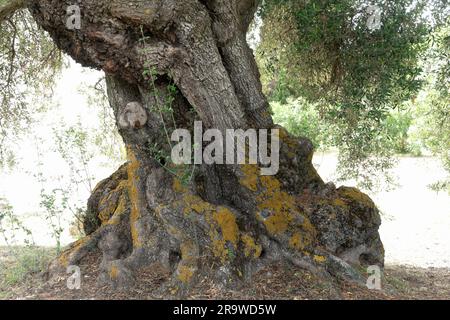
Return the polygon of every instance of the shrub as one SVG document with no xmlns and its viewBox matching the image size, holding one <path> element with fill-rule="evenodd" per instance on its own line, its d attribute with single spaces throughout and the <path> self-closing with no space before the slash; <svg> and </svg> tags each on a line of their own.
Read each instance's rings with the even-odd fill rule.
<svg viewBox="0 0 450 320">
<path fill-rule="evenodd" d="M 11 247 L 5 247 L 1 250 L 5 252 L 2 259 L 0 259 L 0 291 L 7 291 L 8 287 L 14 285 L 19 284 L 24 282 L 28 275 L 39 273 L 45 271 L 49 263 L 55 257 L 55 250 L 51 248 L 46 248 L 34 246 L 19 247 L 19 246 L 14 247 L 10 246 Z"/>
</svg>

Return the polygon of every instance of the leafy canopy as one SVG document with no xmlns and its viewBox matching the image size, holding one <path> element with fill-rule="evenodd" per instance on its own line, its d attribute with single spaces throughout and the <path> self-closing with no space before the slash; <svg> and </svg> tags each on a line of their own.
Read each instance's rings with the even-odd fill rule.
<svg viewBox="0 0 450 320">
<path fill-rule="evenodd" d="M 62 54 L 47 34 L 38 27 L 27 10 L 19 10 L 8 16 L 0 22 L 0 165 L 13 157 L 11 150 L 19 137 L 28 127 L 33 120 L 34 115 L 42 104 L 36 102 L 50 95 L 57 76 L 62 66 Z M 8 1 L 0 0 L 0 8 Z"/>
<path fill-rule="evenodd" d="M 352 178 L 366 175 L 367 179 L 392 166 L 391 153 L 383 139 L 389 123 L 387 119 L 392 109 L 402 108 L 404 102 L 414 100 L 418 92 L 426 83 L 423 70 L 425 54 L 430 46 L 436 29 L 448 23 L 448 6 L 445 1 L 389 0 L 315 0 L 266 0 L 259 13 L 262 18 L 261 42 L 257 50 L 257 58 L 262 74 L 264 89 L 270 100 L 285 103 L 288 97 L 302 98 L 305 104 L 312 104 L 317 110 L 322 121 L 328 125 L 332 134 L 332 144 L 340 150 L 340 167 L 343 177 Z"/>
</svg>

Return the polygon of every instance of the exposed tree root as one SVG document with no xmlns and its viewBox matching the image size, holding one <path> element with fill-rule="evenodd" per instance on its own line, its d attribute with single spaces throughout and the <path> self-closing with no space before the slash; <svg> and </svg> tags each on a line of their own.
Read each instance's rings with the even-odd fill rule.
<svg viewBox="0 0 450 320">
<path fill-rule="evenodd" d="M 354 267 L 372 264 L 383 265 L 383 249 L 377 232 L 380 221 L 377 209 L 369 198 L 355 189 L 342 187 L 336 190 L 331 184 L 325 185 L 318 180 L 315 171 L 309 173 L 310 179 L 300 195 L 285 188 L 276 176 L 260 176 L 258 167 L 254 165 L 244 165 L 232 168 L 228 176 L 235 189 L 223 192 L 222 203 L 212 203 L 206 199 L 201 178 L 185 185 L 177 177 L 160 167 L 141 168 L 146 166 L 129 150 L 130 161 L 109 178 L 98 185 L 89 202 L 90 211 L 85 220 L 86 231 L 91 232 L 88 236 L 69 247 L 53 264 L 52 271 L 62 270 L 69 265 L 77 264 L 90 249 L 97 247 L 103 252 L 100 281 L 118 287 L 126 287 L 133 284 L 135 271 L 154 263 L 159 263 L 173 274 L 171 281 L 166 284 L 174 294 L 184 294 L 201 275 L 211 277 L 220 284 L 227 287 L 234 287 L 247 280 L 258 270 L 269 263 L 283 260 L 325 277 L 333 275 L 361 282 L 361 277 Z M 293 153 L 302 143 L 287 148 Z M 303 160 L 310 161 L 310 155 Z"/>
</svg>

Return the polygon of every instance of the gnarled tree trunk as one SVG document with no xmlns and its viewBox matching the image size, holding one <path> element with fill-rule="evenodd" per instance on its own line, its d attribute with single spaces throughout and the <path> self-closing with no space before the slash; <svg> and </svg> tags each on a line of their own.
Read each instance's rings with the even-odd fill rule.
<svg viewBox="0 0 450 320">
<path fill-rule="evenodd" d="M 156 262 L 173 271 L 172 281 L 168 284 L 181 293 L 204 274 L 225 285 L 232 285 L 251 276 L 256 269 L 275 260 L 283 260 L 319 272 L 357 277 L 349 264 L 383 264 L 383 249 L 378 232 L 380 221 L 378 210 L 369 198 L 355 189 L 325 184 L 312 166 L 313 149 L 310 140 L 293 137 L 280 127 L 280 172 L 275 176 L 261 176 L 257 165 L 198 165 L 191 169 L 192 179 L 184 180 L 179 172 L 187 168 L 169 167 L 159 155 L 171 151 L 166 137 L 175 127 L 192 129 L 193 121 L 201 120 L 205 128 L 230 129 L 235 128 L 274 129 L 267 101 L 262 93 L 259 73 L 251 50 L 246 43 L 246 33 L 260 1 L 252 0 L 156 0 L 152 1 L 124 0 L 97 1 L 89 0 L 80 2 L 82 18 L 80 30 L 66 29 L 66 8 L 73 4 L 68 0 L 30 0 L 28 5 L 38 24 L 48 31 L 60 48 L 84 66 L 104 70 L 107 76 L 108 95 L 127 149 L 129 161 L 110 177 L 98 185 L 89 201 L 85 222 L 86 238 L 72 245 L 53 265 L 53 271 L 79 262 L 90 249 L 97 247 L 103 252 L 101 280 L 116 285 L 124 286 L 132 284 L 135 270 Z M 168 104 L 173 110 L 170 115 L 160 109 Z"/>
</svg>

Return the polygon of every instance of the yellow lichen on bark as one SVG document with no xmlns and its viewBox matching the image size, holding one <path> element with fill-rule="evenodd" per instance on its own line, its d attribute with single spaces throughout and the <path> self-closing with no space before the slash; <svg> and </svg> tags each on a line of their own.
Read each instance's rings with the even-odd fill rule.
<svg viewBox="0 0 450 320">
<path fill-rule="evenodd" d="M 228 259 L 231 258 L 230 248 L 227 248 L 227 243 L 231 244 L 236 250 L 238 244 L 240 233 L 239 228 L 236 221 L 236 218 L 233 212 L 227 208 L 218 206 L 216 209 L 208 219 L 211 226 L 210 233 L 210 237 L 212 241 L 212 249 L 214 256 L 220 258 L 223 263 Z"/>
<path fill-rule="evenodd" d="M 174 178 L 173 181 L 172 187 L 175 192 L 180 193 L 184 192 L 188 189 L 186 187 L 182 185 L 181 181 L 177 178 Z"/>
<path fill-rule="evenodd" d="M 258 183 L 258 173 L 259 169 L 257 165 L 254 165 L 246 164 L 241 166 L 242 174 L 243 172 L 243 177 L 240 178 L 240 184 L 252 191 L 257 191 Z"/>
<path fill-rule="evenodd" d="M 178 178 L 174 178 L 173 181 L 172 188 L 175 192 L 183 194 L 182 201 L 178 201 L 177 203 L 179 206 L 184 208 L 183 211 L 186 214 L 191 214 L 193 211 L 198 214 L 205 214 L 211 211 L 215 210 L 215 207 L 198 196 L 193 194 L 187 187 L 183 186 Z"/>
<path fill-rule="evenodd" d="M 335 198 L 332 202 L 333 205 L 342 207 L 346 207 L 347 205 L 343 200 L 339 198 Z"/>
<path fill-rule="evenodd" d="M 296 203 L 295 197 L 281 190 L 281 184 L 278 179 L 272 176 L 265 176 L 260 178 L 262 188 L 262 192 L 257 196 L 258 206 L 258 210 L 261 212 L 265 210 L 271 215 L 263 221 L 269 233 L 274 234 L 274 235 L 286 232 L 291 227 L 302 227 L 303 231 L 307 233 L 314 233 L 315 231 L 307 216 L 301 213 Z M 301 219 L 303 220 L 303 224 L 299 226 L 292 225 L 292 223 L 295 219 L 295 215 L 301 215 Z"/>
<path fill-rule="evenodd" d="M 322 263 L 326 261 L 326 257 L 324 256 L 318 255 L 314 255 L 313 259 L 318 263 Z"/>
<path fill-rule="evenodd" d="M 302 235 L 298 232 L 297 232 L 290 238 L 289 243 L 289 245 L 290 247 L 299 251 L 304 249 L 304 245 L 305 246 L 302 240 Z"/>
<path fill-rule="evenodd" d="M 219 226 L 221 231 L 223 240 L 229 241 L 236 247 L 238 242 L 239 236 L 239 228 L 236 222 L 236 218 L 234 214 L 228 209 L 224 207 L 218 207 L 217 211 L 213 215 L 214 219 Z"/>
<path fill-rule="evenodd" d="M 172 185 L 172 188 L 175 192 L 183 194 L 181 198 L 172 204 L 178 210 L 182 210 L 185 215 L 196 214 L 203 215 L 210 226 L 209 232 L 209 236 L 211 240 L 211 250 L 214 256 L 225 262 L 230 256 L 229 248 L 227 248 L 227 243 L 229 243 L 236 249 L 238 245 L 240 234 L 239 228 L 237 224 L 235 214 L 228 208 L 221 206 L 216 206 L 204 200 L 200 197 L 192 193 L 189 189 L 185 187 L 175 178 Z"/>
<path fill-rule="evenodd" d="M 189 266 L 180 264 L 177 269 L 177 276 L 180 281 L 186 284 L 190 282 L 196 270 Z"/>
<path fill-rule="evenodd" d="M 360 191 L 356 188 L 350 187 L 342 187 L 338 189 L 338 194 L 342 196 L 345 199 L 343 200 L 347 199 L 351 201 L 354 201 L 363 205 L 370 208 L 374 208 L 375 206 L 374 202 L 370 199 L 370 197 Z"/>
<path fill-rule="evenodd" d="M 270 234 L 274 235 L 283 233 L 287 231 L 292 218 L 290 215 L 284 212 L 275 212 L 277 213 L 273 214 L 269 217 L 263 221 L 266 228 Z"/>
<path fill-rule="evenodd" d="M 100 224 L 105 224 L 109 222 L 109 221 L 117 211 L 117 207 L 123 205 L 123 203 L 119 203 L 123 200 L 122 198 L 124 190 L 127 190 L 128 186 L 128 181 L 121 181 L 115 189 L 109 193 L 109 195 L 101 200 L 99 204 L 100 207 L 105 207 L 99 212 L 98 217 L 102 223 Z M 113 201 L 112 199 L 116 194 L 120 194 L 119 202 L 117 199 Z M 108 205 L 108 201 L 110 202 Z M 123 207 L 119 208 L 122 209 Z"/>
<path fill-rule="evenodd" d="M 125 194 L 122 194 L 120 197 L 119 202 L 112 216 L 106 223 L 108 225 L 116 225 L 120 223 L 121 217 L 126 211 L 127 209 L 127 202 Z"/>
<path fill-rule="evenodd" d="M 112 265 L 110 269 L 109 275 L 112 280 L 116 280 L 118 277 L 119 273 L 119 269 L 116 267 L 118 266 Z"/>
<path fill-rule="evenodd" d="M 102 210 L 100 212 L 98 215 L 99 220 L 100 218 L 101 224 L 104 224 L 108 222 L 112 216 L 116 209 L 117 203 L 113 202 L 106 207 Z"/>
<path fill-rule="evenodd" d="M 177 276 L 180 281 L 184 283 L 189 283 L 194 275 L 197 268 L 196 266 L 198 257 L 198 251 L 193 241 L 184 241 L 180 247 L 182 260 L 177 269 Z"/>
<path fill-rule="evenodd" d="M 279 139 L 289 147 L 289 149 L 295 149 L 298 147 L 298 143 L 296 139 L 291 136 L 285 128 L 281 128 L 280 126 L 279 131 Z"/>
<path fill-rule="evenodd" d="M 255 239 L 250 235 L 248 234 L 244 234 L 241 236 L 241 240 L 244 245 L 244 253 L 245 257 L 251 257 L 256 258 L 260 257 L 260 256 L 262 252 L 262 246 L 256 243 Z"/>
<path fill-rule="evenodd" d="M 222 262 L 223 263 L 227 260 L 229 253 L 226 247 L 226 242 L 222 239 L 221 239 L 217 233 L 212 231 L 210 235 L 210 236 L 212 240 L 212 251 L 215 257 L 219 258 Z"/>
<path fill-rule="evenodd" d="M 61 253 L 62 254 L 58 257 L 58 261 L 62 266 L 66 267 L 69 265 L 71 256 L 75 255 L 91 238 L 88 236 L 85 237 L 77 241 L 68 249 Z"/>
<path fill-rule="evenodd" d="M 185 206 L 184 211 L 185 214 L 189 214 L 193 211 L 194 211 L 199 214 L 203 214 L 209 211 L 214 210 L 214 207 L 209 203 L 205 201 L 198 196 L 194 195 L 190 193 L 186 193 L 183 197 L 183 205 Z"/>
<path fill-rule="evenodd" d="M 141 213 L 139 207 L 142 200 L 137 185 L 139 182 L 139 177 L 138 173 L 139 167 L 139 162 L 131 148 L 127 148 L 127 152 L 128 158 L 130 162 L 127 169 L 128 173 L 128 192 L 130 200 L 131 211 L 130 216 L 130 225 L 133 244 L 135 248 L 142 246 L 142 242 L 139 238 L 139 232 L 136 225 L 137 221 L 141 218 Z"/>
<path fill-rule="evenodd" d="M 168 233 L 175 238 L 179 239 L 183 238 L 183 231 L 178 229 L 171 225 L 168 225 L 166 228 Z"/>
<path fill-rule="evenodd" d="M 301 251 L 312 242 L 316 234 L 316 230 L 310 221 L 308 216 L 301 211 L 297 204 L 297 199 L 293 196 L 282 190 L 281 182 L 274 176 L 258 176 L 258 166 L 245 165 L 241 166 L 243 176 L 240 180 L 240 184 L 248 189 L 256 191 L 257 218 L 263 223 L 267 230 L 272 235 L 278 236 L 288 232 L 293 235 L 290 240 L 290 246 L 294 249 Z M 282 138 L 284 134 L 284 139 L 290 139 L 286 133 L 282 133 Z"/>
<path fill-rule="evenodd" d="M 197 256 L 197 251 L 195 245 L 192 241 L 186 241 L 182 243 L 180 247 L 181 251 L 181 254 L 183 261 L 190 262 L 195 262 L 198 257 Z"/>
</svg>

